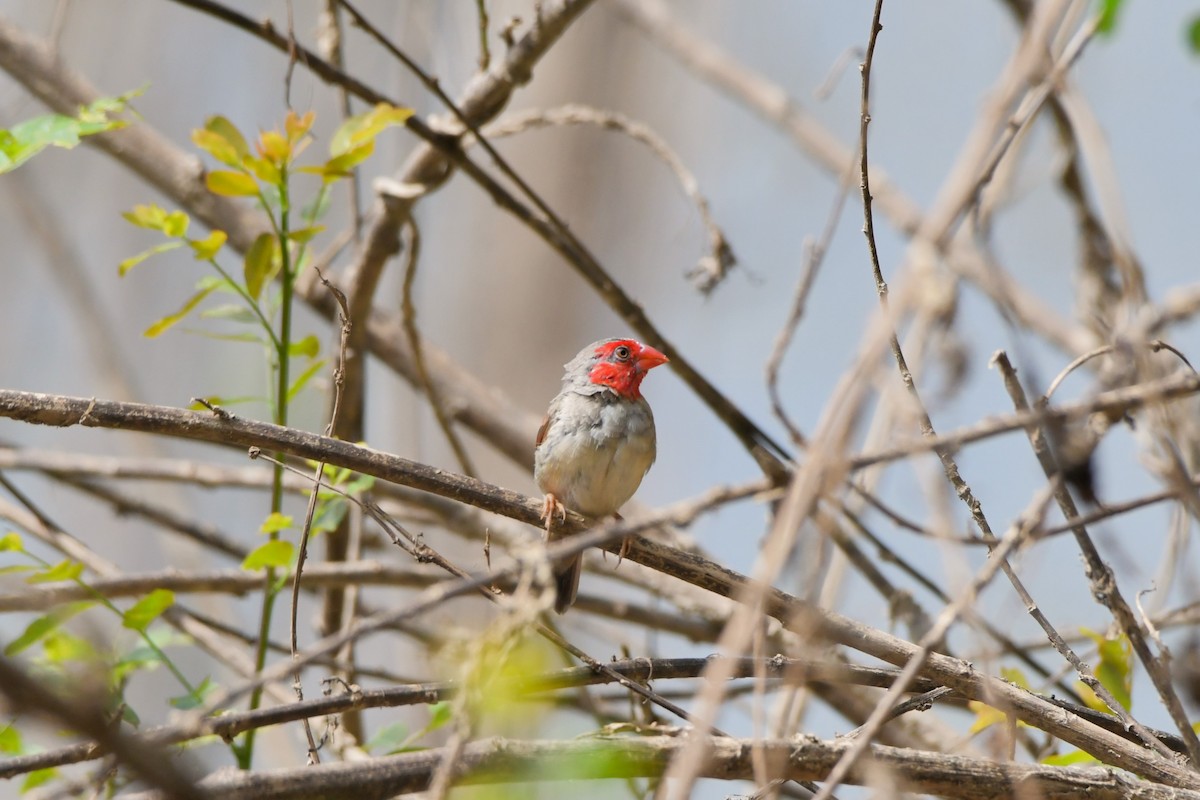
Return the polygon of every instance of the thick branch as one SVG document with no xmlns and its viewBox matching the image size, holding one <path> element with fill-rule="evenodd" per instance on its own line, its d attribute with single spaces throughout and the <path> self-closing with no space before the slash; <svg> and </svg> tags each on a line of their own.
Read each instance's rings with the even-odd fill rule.
<svg viewBox="0 0 1200 800">
<path fill-rule="evenodd" d="M 870 748 L 869 761 L 852 773 L 848 782 L 873 786 L 889 777 L 908 791 L 972 800 L 986 800 L 1016 797 L 1053 797 L 1060 800 L 1200 800 L 1200 792 L 1153 786 L 1105 768 L 1056 767 L 1012 763 L 875 745 Z M 639 737 L 607 737 L 558 742 L 493 739 L 466 745 L 454 766 L 456 784 L 483 784 L 538 780 L 593 780 L 660 776 L 669 759 L 681 751 L 690 738 L 682 736 L 647 736 Z M 277 799 L 311 797 L 372 799 L 425 790 L 442 757 L 442 751 L 424 751 L 359 762 L 213 776 L 200 784 L 212 796 L 232 800 L 269 797 Z M 706 741 L 707 756 L 701 776 L 725 780 L 758 779 L 752 757 L 765 767 L 768 777 L 821 781 L 850 745 L 848 741 L 740 740 L 714 738 Z M 137 800 L 148 800 L 162 795 L 150 793 L 135 796 Z"/>
</svg>

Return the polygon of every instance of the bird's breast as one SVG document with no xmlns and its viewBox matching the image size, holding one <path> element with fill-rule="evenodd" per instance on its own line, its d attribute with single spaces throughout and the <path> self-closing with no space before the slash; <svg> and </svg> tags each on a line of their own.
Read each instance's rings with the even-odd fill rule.
<svg viewBox="0 0 1200 800">
<path fill-rule="evenodd" d="M 632 497 L 654 460 L 656 451 L 654 423 L 648 404 L 643 400 L 632 401 L 604 396 L 566 394 L 551 410 L 551 420 L 543 440 L 535 454 L 535 478 L 541 491 L 555 494 L 568 508 L 588 516 L 605 516 L 613 514 Z"/>
</svg>

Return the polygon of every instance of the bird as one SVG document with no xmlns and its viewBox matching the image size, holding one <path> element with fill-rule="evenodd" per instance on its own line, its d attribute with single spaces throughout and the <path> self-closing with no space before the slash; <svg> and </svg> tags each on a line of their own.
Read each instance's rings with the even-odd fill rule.
<svg viewBox="0 0 1200 800">
<path fill-rule="evenodd" d="M 534 477 L 538 487 L 545 495 L 542 512 L 548 544 L 562 537 L 554 531 L 554 520 L 565 521 L 566 508 L 594 520 L 615 515 L 636 491 L 656 457 L 655 421 L 649 405 L 639 389 L 646 372 L 669 361 L 659 350 L 631 339 L 611 338 L 589 344 L 565 365 L 561 391 L 554 397 L 536 437 Z M 581 553 L 552 565 L 556 588 L 555 611 L 562 615 L 573 603 L 577 594 L 582 562 Z M 622 557 L 629 542 L 622 545 Z"/>
</svg>

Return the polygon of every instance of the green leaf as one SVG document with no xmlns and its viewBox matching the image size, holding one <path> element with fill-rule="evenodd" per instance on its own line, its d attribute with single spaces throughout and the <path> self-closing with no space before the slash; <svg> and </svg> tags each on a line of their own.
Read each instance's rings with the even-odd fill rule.
<svg viewBox="0 0 1200 800">
<path fill-rule="evenodd" d="M 1188 44 L 1193 55 L 1200 55 L 1200 16 L 1195 16 L 1188 25 L 1186 33 Z"/>
<path fill-rule="evenodd" d="M 335 495 L 334 496 L 318 504 L 315 510 L 311 526 L 311 531 L 315 535 L 335 530 L 344 518 L 349 504 L 342 497 Z"/>
<path fill-rule="evenodd" d="M 428 706 L 430 714 L 430 720 L 424 732 L 427 733 L 437 730 L 452 720 L 452 709 L 451 704 L 447 701 L 441 701 Z"/>
<path fill-rule="evenodd" d="M 31 565 L 12 565 L 0 568 L 0 576 L 25 573 L 33 571 L 36 568 Z"/>
<path fill-rule="evenodd" d="M 92 643 L 88 640 L 59 629 L 52 632 L 43 639 L 43 651 L 47 660 L 51 663 L 56 664 L 83 663 L 87 662 L 96 663 L 99 659 L 99 655 Z"/>
<path fill-rule="evenodd" d="M 26 582 L 32 584 L 67 581 L 74 581 L 82 574 L 84 567 L 82 563 L 68 559 L 66 559 L 28 578 Z"/>
<path fill-rule="evenodd" d="M 178 210 L 170 212 L 154 204 L 136 205 L 131 211 L 123 212 L 122 217 L 136 226 L 160 232 L 171 238 L 180 238 L 186 233 L 190 220 L 186 213 Z"/>
<path fill-rule="evenodd" d="M 122 278 L 131 269 L 152 256 L 182 247 L 182 243 L 177 241 L 169 241 L 150 248 L 136 255 L 121 261 L 118 266 L 118 273 Z"/>
<path fill-rule="evenodd" d="M 259 187 L 255 179 L 246 173 L 221 170 L 208 172 L 205 179 L 207 188 L 214 194 L 225 196 L 255 196 L 259 194 Z"/>
<path fill-rule="evenodd" d="M 0 728 L 0 753 L 15 755 L 22 752 L 22 748 L 21 735 L 18 729 L 10 725 L 6 725 Z"/>
<path fill-rule="evenodd" d="M 374 476 L 364 474 L 360 474 L 343 488 L 347 493 L 353 496 L 358 496 L 374 487 L 376 480 Z"/>
<path fill-rule="evenodd" d="M 267 534 L 277 533 L 293 527 L 293 520 L 292 516 L 283 514 L 279 512 L 271 512 L 260 527 L 260 533 Z"/>
<path fill-rule="evenodd" d="M 131 223 L 139 227 L 162 232 L 167 215 L 165 210 L 155 204 L 141 204 L 135 206 L 132 210 L 122 213 L 122 217 Z"/>
<path fill-rule="evenodd" d="M 264 399 L 257 396 L 224 397 L 215 395 L 205 396 L 204 399 L 214 406 L 229 406 L 237 404 L 242 404 L 250 402 L 258 402 Z M 197 401 L 188 405 L 188 409 L 199 411 L 207 411 L 208 409 L 202 404 Z"/>
<path fill-rule="evenodd" d="M 353 169 L 372 155 L 374 148 L 374 141 L 368 141 L 330 159 L 320 168 L 326 182 L 342 177 L 348 176 Z"/>
<path fill-rule="evenodd" d="M 199 240 L 189 240 L 188 244 L 193 249 L 196 260 L 209 260 L 213 259 L 227 240 L 227 234 L 221 230 L 213 230 L 205 239 Z"/>
<path fill-rule="evenodd" d="M 226 304 L 208 309 L 201 312 L 200 317 L 207 319 L 225 319 L 235 322 L 243 323 L 258 324 L 259 318 L 243 305 L 235 304 Z M 257 341 L 257 337 L 253 338 Z"/>
<path fill-rule="evenodd" d="M 265 338 L 249 332 L 243 333 L 219 333 L 200 329 L 188 328 L 183 328 L 187 333 L 192 334 L 216 341 L 237 342 L 260 344 L 266 344 Z M 243 400 L 258 400 L 263 398 L 251 397 L 247 397 Z"/>
<path fill-rule="evenodd" d="M 186 213 L 177 210 L 168 214 L 164 220 L 163 229 L 163 233 L 170 238 L 181 238 L 185 236 L 190 220 Z"/>
<path fill-rule="evenodd" d="M 312 226 L 296 230 L 289 232 L 288 237 L 291 240 L 303 244 L 308 242 L 317 235 L 325 230 L 325 226 L 319 225 Z"/>
<path fill-rule="evenodd" d="M 1108 34 L 1115 30 L 1116 22 L 1118 13 L 1122 4 L 1123 0 L 1099 0 L 1099 19 L 1097 25 L 1097 32 L 1103 34 Z"/>
<path fill-rule="evenodd" d="M 23 552 L 24 550 L 22 539 L 19 534 L 13 531 L 9 531 L 2 537 L 0 537 L 0 552 Z"/>
<path fill-rule="evenodd" d="M 295 547 L 288 541 L 279 539 L 266 542 L 247 555 L 242 564 L 242 568 L 249 571 L 271 568 L 288 568 L 292 562 Z"/>
<path fill-rule="evenodd" d="M 413 109 L 397 107 L 386 103 L 380 103 L 368 112 L 350 117 L 338 128 L 331 139 L 330 150 L 331 156 L 339 156 L 365 143 L 373 141 L 378 134 L 387 128 L 396 125 L 403 125 L 413 114 Z"/>
<path fill-rule="evenodd" d="M 218 161 L 228 166 L 241 168 L 241 156 L 234 145 L 223 136 L 216 132 L 208 129 L 197 129 L 192 132 L 192 140 L 195 145 Z"/>
<path fill-rule="evenodd" d="M 215 287 L 206 287 L 197 292 L 182 305 L 179 310 L 158 320 L 145 330 L 143 334 L 146 338 L 155 338 L 160 335 L 183 319 L 193 310 L 213 291 Z"/>
<path fill-rule="evenodd" d="M 377 755 L 388 755 L 396 753 L 405 747 L 411 738 L 408 727 L 403 722 L 395 722 L 380 729 L 369 739 L 365 746 L 367 751 Z"/>
<path fill-rule="evenodd" d="M 253 299 L 258 300 L 261 294 L 263 286 L 272 272 L 272 264 L 275 253 L 275 237 L 269 233 L 262 233 L 257 237 L 245 255 L 244 264 L 244 271 L 245 285 L 248 293 Z"/>
<path fill-rule="evenodd" d="M 1102 763 L 1091 755 L 1081 750 L 1077 750 L 1069 753 L 1049 756 L 1041 760 L 1042 764 L 1053 766 L 1070 766 L 1084 764 L 1097 764 Z"/>
<path fill-rule="evenodd" d="M 190 693 L 170 699 L 170 703 L 173 707 L 180 710 L 188 710 L 200 707 L 206 703 L 208 697 L 217 687 L 207 675 Z"/>
<path fill-rule="evenodd" d="M 94 605 L 95 601 L 80 601 L 56 607 L 46 614 L 33 620 L 19 637 L 7 645 L 4 650 L 5 656 L 12 656 L 18 654 L 56 630 L 60 626 L 69 619 Z"/>
<path fill-rule="evenodd" d="M 0 129 L 0 174 L 15 169 L 46 148 L 52 146 L 67 149 L 75 147 L 83 137 L 121 128 L 128 124 L 123 120 L 108 118 L 123 111 L 128 98 L 135 96 L 138 92 L 131 92 L 116 98 L 102 98 L 81 109 L 76 117 L 59 114 L 44 115 L 24 121 L 7 130 Z"/>
<path fill-rule="evenodd" d="M 289 356 L 303 356 L 309 358 L 313 358 L 319 353 L 320 347 L 320 342 L 315 335 L 311 334 L 298 341 L 291 343 L 288 349 Z"/>
<path fill-rule="evenodd" d="M 216 114 L 207 119 L 205 125 L 206 130 L 218 135 L 226 141 L 236 151 L 239 161 L 251 153 L 245 139 L 237 127 L 225 117 Z"/>
<path fill-rule="evenodd" d="M 1099 653 L 1099 663 L 1093 672 L 1099 681 L 1125 709 L 1130 710 L 1131 704 L 1133 654 L 1128 638 L 1123 635 L 1111 638 L 1091 630 L 1084 628 L 1080 630 L 1097 645 Z M 1110 709 L 1083 681 L 1077 681 L 1076 686 L 1087 705 L 1096 710 L 1109 713 Z"/>
<path fill-rule="evenodd" d="M 145 631 L 148 626 L 171 606 L 175 603 L 175 596 L 172 591 L 164 589 L 154 589 L 122 614 L 122 623 L 126 628 L 140 632 Z"/>
<path fill-rule="evenodd" d="M 246 169 L 250 170 L 260 181 L 270 186 L 276 186 L 281 182 L 282 176 L 277 166 L 265 159 L 252 156 L 247 156 L 243 158 L 243 163 Z"/>
<path fill-rule="evenodd" d="M 325 360 L 319 360 L 313 362 L 292 384 L 289 388 L 286 397 L 287 402 L 291 402 L 294 398 L 312 378 L 316 374 L 325 366 Z"/>
<path fill-rule="evenodd" d="M 46 784 L 58 778 L 59 774 L 57 768 L 45 768 L 30 772 L 22 783 L 20 791 L 23 793 Z"/>
</svg>

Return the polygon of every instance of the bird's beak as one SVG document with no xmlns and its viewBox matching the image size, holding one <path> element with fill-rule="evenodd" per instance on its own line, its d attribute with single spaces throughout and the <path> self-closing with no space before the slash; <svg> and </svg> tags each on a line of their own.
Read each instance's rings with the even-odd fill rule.
<svg viewBox="0 0 1200 800">
<path fill-rule="evenodd" d="M 639 370 L 643 373 L 657 366 L 667 363 L 670 360 L 663 354 L 654 348 L 647 345 L 643 345 L 636 363 Z"/>
</svg>

